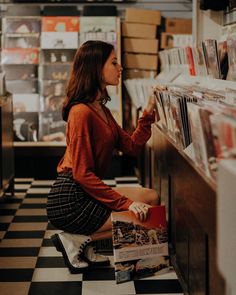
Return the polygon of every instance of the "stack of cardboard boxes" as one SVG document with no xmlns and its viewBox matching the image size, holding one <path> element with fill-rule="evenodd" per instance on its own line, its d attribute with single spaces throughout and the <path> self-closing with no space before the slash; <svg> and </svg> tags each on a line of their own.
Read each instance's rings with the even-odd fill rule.
<svg viewBox="0 0 236 295">
<path fill-rule="evenodd" d="M 161 33 L 161 49 L 169 49 L 175 47 L 186 47 L 191 45 L 192 43 L 192 19 L 172 18 L 166 18 L 165 25 L 165 32 Z"/>
<path fill-rule="evenodd" d="M 136 78 L 148 78 L 153 77 L 157 74 L 158 62 L 158 46 L 159 48 L 157 37 L 157 27 L 161 22 L 161 15 L 160 11 L 152 10 L 141 9 L 131 8 L 127 8 L 125 16 L 125 22 L 122 23 L 122 31 L 123 65 L 124 69 L 123 73 L 125 79 Z"/>
</svg>

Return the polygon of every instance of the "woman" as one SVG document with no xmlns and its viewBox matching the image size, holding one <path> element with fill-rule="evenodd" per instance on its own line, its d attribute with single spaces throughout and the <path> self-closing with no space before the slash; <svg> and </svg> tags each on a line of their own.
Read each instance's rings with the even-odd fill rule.
<svg viewBox="0 0 236 295">
<path fill-rule="evenodd" d="M 109 265 L 109 259 L 94 252 L 91 242 L 97 240 L 111 237 L 111 220 L 110 216 L 112 211 L 131 210 L 143 221 L 146 217 L 150 206 L 157 203 L 157 195 L 155 191 L 143 188 L 109 188 L 102 180 L 111 160 L 113 151 L 116 148 L 130 155 L 137 155 L 151 135 L 151 124 L 155 119 L 152 103 L 139 120 L 138 126 L 132 136 L 128 135 L 115 121 L 105 104 L 109 99 L 105 86 L 112 85 L 118 85 L 122 69 L 118 62 L 112 45 L 101 41 L 88 41 L 79 48 L 74 59 L 72 70 L 67 89 L 67 96 L 63 105 L 62 115 L 67 124 L 66 134 L 67 146 L 65 153 L 57 168 L 58 177 L 52 187 L 48 197 L 47 210 L 48 218 L 52 224 L 63 232 L 52 236 L 52 240 L 58 251 L 61 251 L 69 269 L 73 273 L 77 273 L 85 269 L 90 265 Z"/>
</svg>

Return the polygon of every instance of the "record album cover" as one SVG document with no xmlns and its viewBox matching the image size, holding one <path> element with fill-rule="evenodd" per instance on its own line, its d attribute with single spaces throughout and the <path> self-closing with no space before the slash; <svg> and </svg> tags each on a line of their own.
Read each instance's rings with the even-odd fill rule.
<svg viewBox="0 0 236 295">
<path fill-rule="evenodd" d="M 40 114 L 39 121 L 39 137 L 41 141 L 49 142 L 54 141 L 65 142 L 66 138 L 65 135 L 65 131 L 66 123 L 62 120 L 61 113 L 57 111 L 47 111 L 49 112 L 44 112 Z"/>
<path fill-rule="evenodd" d="M 18 113 L 14 113 L 13 127 L 14 131 L 14 141 L 20 141 L 24 142 L 27 141 L 31 141 L 35 142 L 38 141 L 38 113 L 36 112 L 16 112 Z"/>
<path fill-rule="evenodd" d="M 149 208 L 147 220 L 142 222 L 136 218 L 135 214 L 131 211 L 115 212 L 112 213 L 113 250 L 114 251 L 115 273 L 116 282 L 120 283 L 139 278 L 154 275 L 154 274 L 163 270 L 167 270 L 169 266 L 168 249 L 168 237 L 165 210 L 165 206 L 157 206 Z"/>
</svg>

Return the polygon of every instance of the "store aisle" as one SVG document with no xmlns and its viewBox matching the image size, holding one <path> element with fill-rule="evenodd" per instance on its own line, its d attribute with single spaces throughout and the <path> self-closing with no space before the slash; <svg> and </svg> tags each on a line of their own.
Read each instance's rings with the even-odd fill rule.
<svg viewBox="0 0 236 295">
<path fill-rule="evenodd" d="M 95 269 L 83 274 L 74 275 L 70 274 L 64 263 L 61 253 L 57 252 L 50 240 L 50 236 L 54 233 L 58 231 L 48 223 L 46 213 L 46 200 L 52 181 L 46 180 L 42 181 L 38 181 L 31 179 L 17 179 L 15 196 L 6 198 L 0 205 L 0 295 L 52 295 L 56 294 L 79 295 L 110 295 L 158 294 L 167 295 L 169 294 L 182 295 L 182 291 L 175 273 L 172 269 L 168 273 L 153 277 L 121 284 L 117 285 L 114 279 L 114 267 L 110 267 Z M 110 186 L 138 185 L 137 180 L 133 177 L 128 178 L 117 178 L 106 181 Z"/>
</svg>

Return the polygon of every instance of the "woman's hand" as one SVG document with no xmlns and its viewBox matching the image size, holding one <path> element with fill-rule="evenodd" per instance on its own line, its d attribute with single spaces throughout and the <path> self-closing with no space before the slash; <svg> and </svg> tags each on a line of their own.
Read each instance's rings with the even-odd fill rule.
<svg viewBox="0 0 236 295">
<path fill-rule="evenodd" d="M 147 217 L 148 213 L 148 210 L 151 206 L 147 204 L 140 202 L 138 202 L 134 201 L 129 207 L 128 209 L 134 213 L 137 218 L 141 221 L 145 221 Z"/>
<path fill-rule="evenodd" d="M 146 108 L 145 108 L 148 113 L 152 113 L 155 109 L 156 111 L 156 107 L 155 98 L 153 94 L 152 93 L 149 97 L 148 102 Z"/>
</svg>

